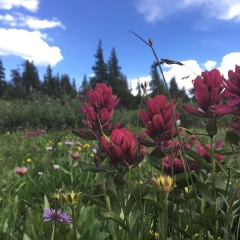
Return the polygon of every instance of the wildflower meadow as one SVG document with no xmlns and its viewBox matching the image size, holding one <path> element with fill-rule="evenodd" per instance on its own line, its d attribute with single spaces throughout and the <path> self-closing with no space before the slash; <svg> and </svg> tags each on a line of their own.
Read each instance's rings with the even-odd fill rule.
<svg viewBox="0 0 240 240">
<path fill-rule="evenodd" d="M 181 115 L 178 110 L 179 106 L 177 98 L 171 98 L 163 75 L 167 95 L 157 95 L 146 100 L 145 96 L 148 82 L 142 84 L 142 99 L 134 128 L 121 121 L 121 116 L 113 124 L 114 110 L 122 100 L 112 93 L 112 87 L 104 83 L 97 83 L 95 87 L 89 89 L 86 100 L 79 101 L 79 113 L 82 117 L 80 128 L 77 123 L 74 129 L 61 128 L 57 130 L 37 128 L 18 128 L 14 131 L 4 131 L 4 127 L 0 129 L 0 161 L 1 167 L 0 182 L 1 190 L 0 239 L 7 240 L 13 239 L 34 240 L 38 239 L 61 240 L 69 239 L 80 240 L 168 240 L 200 240 L 239 239 L 240 217 L 240 183 L 239 159 L 240 123 L 240 66 L 236 65 L 235 70 L 229 70 L 228 79 L 224 78 L 217 69 L 203 72 L 193 80 L 194 95 L 196 102 L 195 106 L 186 104 L 182 106 L 187 114 L 201 119 L 202 126 L 189 129 L 181 125 Z M 159 60 L 153 48 L 152 41 L 147 42 L 143 40 L 152 51 L 156 59 L 156 65 L 162 74 L 161 64 L 177 64 L 185 67 L 181 62 L 165 59 Z M 227 116 L 231 121 L 222 121 Z"/>
</svg>

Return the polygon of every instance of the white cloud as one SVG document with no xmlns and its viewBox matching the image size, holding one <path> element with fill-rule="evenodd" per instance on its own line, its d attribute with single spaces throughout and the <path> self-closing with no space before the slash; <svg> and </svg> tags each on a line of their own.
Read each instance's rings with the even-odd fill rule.
<svg viewBox="0 0 240 240">
<path fill-rule="evenodd" d="M 182 89 L 184 86 L 187 91 L 187 89 L 191 89 L 193 87 L 192 82 L 196 77 L 197 76 L 201 75 L 202 71 L 205 71 L 205 69 L 202 69 L 196 60 L 189 60 L 185 61 L 180 61 L 186 66 L 172 65 L 167 65 L 163 64 L 163 68 L 168 69 L 163 71 L 165 79 L 166 79 L 167 83 L 169 83 L 171 79 L 171 78 L 175 76 L 176 81 L 178 85 L 179 89 Z M 219 67 L 217 69 L 222 73 L 227 80 L 228 77 L 228 71 L 231 70 L 235 70 L 235 64 L 240 65 L 240 52 L 234 52 L 225 55 L 223 57 Z M 146 77 L 142 77 L 131 80 L 131 86 L 133 90 L 132 93 L 133 95 L 137 95 L 137 90 L 135 90 L 137 86 L 138 80 L 139 78 L 140 82 L 140 83 L 144 83 L 146 81 L 150 81 L 152 77 L 148 76 Z M 208 60 L 203 64 L 208 71 L 215 67 L 217 64 L 217 62 L 210 60 Z M 190 76 L 188 78 L 184 79 L 181 78 L 188 77 L 186 76 Z"/>
<path fill-rule="evenodd" d="M 207 70 L 211 69 L 217 65 L 217 62 L 210 60 L 209 60 L 203 64 L 204 66 Z"/>
<path fill-rule="evenodd" d="M 10 10 L 11 9 L 15 7 L 22 7 L 30 11 L 35 12 L 39 9 L 38 8 L 39 0 L 0 0 L 0 9 Z"/>
<path fill-rule="evenodd" d="M 18 56 L 24 59 L 33 60 L 36 65 L 46 65 L 50 64 L 52 66 L 56 65 L 60 61 L 63 59 L 59 48 L 55 46 L 49 46 L 43 39 L 43 35 L 39 31 L 35 31 L 31 32 L 26 30 L 12 29 L 8 29 L 0 28 L 0 55 L 4 55 L 7 56 L 11 55 Z"/>
<path fill-rule="evenodd" d="M 0 15 L 0 22 L 1 20 L 4 24 L 9 25 L 13 27 L 28 27 L 28 28 L 36 30 L 49 28 L 60 27 L 64 29 L 65 29 L 65 27 L 60 21 L 55 18 L 54 18 L 51 20 L 46 20 L 48 19 L 41 20 L 31 16 L 27 16 L 20 13 L 15 13 L 12 15 L 8 14 L 2 15 Z"/>
<path fill-rule="evenodd" d="M 220 72 L 224 75 L 225 78 L 228 78 L 228 71 L 231 70 L 235 70 L 235 64 L 240 65 L 240 52 L 233 52 L 235 53 L 230 53 L 226 55 L 222 58 L 221 66 L 218 68 Z"/>
<path fill-rule="evenodd" d="M 45 20 L 40 20 L 36 18 L 32 17 L 25 17 L 25 21 L 24 20 L 21 22 L 25 22 L 27 26 L 31 29 L 42 29 L 49 28 L 60 27 L 64 29 L 65 29 L 65 27 L 61 22 L 56 19 L 52 19 L 51 21 L 44 19 Z"/>
<path fill-rule="evenodd" d="M 151 77 L 149 76 L 145 77 L 142 77 L 136 78 L 132 80 L 130 80 L 130 85 L 131 83 L 132 92 L 131 92 L 135 97 L 138 93 L 138 90 L 136 89 L 138 85 L 138 83 L 139 81 L 141 85 L 141 83 L 144 84 L 145 82 L 149 83 L 151 79 Z M 142 94 L 142 89 L 141 92 Z"/>
<path fill-rule="evenodd" d="M 157 20 L 161 20 L 177 12 L 185 10 L 191 10 L 201 7 L 204 12 L 204 15 L 210 16 L 219 19 L 226 20 L 230 20 L 235 19 L 236 21 L 240 21 L 240 5 L 239 0 L 217 0 L 219 1 L 213 0 L 180 0 L 182 1 L 176 0 L 167 1 L 165 0 L 138 0 L 136 4 L 137 9 L 139 13 L 143 14 L 148 22 L 156 22 Z"/>
</svg>

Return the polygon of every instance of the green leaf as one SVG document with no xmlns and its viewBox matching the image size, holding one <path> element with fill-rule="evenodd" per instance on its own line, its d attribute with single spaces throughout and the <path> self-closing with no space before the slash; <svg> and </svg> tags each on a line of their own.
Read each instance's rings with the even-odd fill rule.
<svg viewBox="0 0 240 240">
<path fill-rule="evenodd" d="M 206 161 L 206 160 L 195 151 L 184 146 L 184 150 L 186 154 L 192 158 L 197 162 L 199 166 L 210 171 L 212 170 L 212 166 L 207 162 Z"/>
<path fill-rule="evenodd" d="M 156 202 L 156 198 L 155 200 L 150 194 L 148 194 L 142 198 L 147 201 L 159 211 L 160 211 L 161 213 L 162 209 L 159 203 Z"/>
<path fill-rule="evenodd" d="M 23 239 L 24 240 L 31 240 L 31 238 L 25 233 L 24 232 Z"/>
<path fill-rule="evenodd" d="M 236 154 L 240 154 L 240 151 L 236 151 L 236 148 L 235 150 L 228 148 L 230 149 L 224 148 L 226 149 L 215 150 L 214 152 L 219 154 L 225 156 Z"/>
<path fill-rule="evenodd" d="M 160 170 L 160 161 L 162 161 L 162 160 L 150 157 L 151 156 L 148 156 L 148 160 L 149 162 L 155 169 Z"/>
<path fill-rule="evenodd" d="M 131 195 L 128 201 L 127 202 L 125 211 L 129 214 L 135 204 L 148 193 L 149 187 L 150 186 L 146 183 L 143 184 L 138 186 Z"/>
<path fill-rule="evenodd" d="M 96 136 L 90 131 L 86 129 L 72 129 L 72 133 L 78 137 L 79 137 L 85 140 L 96 140 Z"/>
<path fill-rule="evenodd" d="M 210 137 L 212 137 L 216 135 L 217 134 L 217 130 L 216 117 L 214 117 L 209 120 L 208 121 L 206 125 L 206 130 L 208 133 Z"/>
<path fill-rule="evenodd" d="M 65 173 L 69 175 L 72 175 L 71 172 L 70 172 L 66 169 L 63 167 L 59 166 L 60 169 Z"/>
<path fill-rule="evenodd" d="M 214 204 L 214 199 L 212 195 L 208 189 L 208 188 L 207 184 L 200 182 L 197 176 L 195 174 L 194 177 L 195 175 L 195 180 L 196 188 L 198 192 L 206 201 L 212 205 Z"/>
<path fill-rule="evenodd" d="M 100 216 L 104 218 L 113 220 L 114 221 L 119 225 L 125 230 L 128 232 L 129 232 L 129 230 L 127 226 L 125 224 L 123 220 L 112 211 L 110 211 L 102 212 L 104 211 L 100 212 Z"/>
<path fill-rule="evenodd" d="M 91 195 L 85 195 L 84 193 L 84 197 L 85 197 L 91 201 L 91 202 L 100 207 L 106 208 L 107 210 L 107 207 L 105 203 L 99 199 L 95 197 L 89 196 Z"/>
<path fill-rule="evenodd" d="M 170 219 L 168 219 L 168 221 L 169 225 L 176 229 L 176 230 L 180 231 L 180 232 L 188 237 L 191 235 L 183 228 L 178 224 Z"/>
<path fill-rule="evenodd" d="M 151 157 L 154 158 L 159 159 L 157 160 L 164 158 L 166 156 L 162 150 L 160 148 L 156 147 L 150 154 Z"/>
<path fill-rule="evenodd" d="M 229 131 L 226 133 L 225 140 L 237 146 L 239 146 L 239 142 L 240 138 L 239 134 L 235 131 L 231 130 L 233 131 Z"/>
<path fill-rule="evenodd" d="M 49 207 L 49 202 L 47 197 L 44 193 L 44 209 L 48 209 Z"/>
<path fill-rule="evenodd" d="M 82 162 L 79 162 L 80 167 L 83 172 L 88 172 L 86 171 L 95 172 L 100 172 L 99 168 L 98 170 L 97 167 L 95 165 Z"/>
</svg>

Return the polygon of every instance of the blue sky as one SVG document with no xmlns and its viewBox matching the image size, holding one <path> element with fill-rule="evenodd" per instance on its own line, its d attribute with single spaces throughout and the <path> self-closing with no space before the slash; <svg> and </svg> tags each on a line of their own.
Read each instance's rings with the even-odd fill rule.
<svg viewBox="0 0 240 240">
<path fill-rule="evenodd" d="M 228 69 L 234 69 L 235 64 L 240 64 L 240 0 L 141 0 L 42 0 L 0 0 L 0 57 L 6 70 L 6 79 L 10 80 L 10 70 L 19 67 L 24 59 L 33 60 L 39 71 L 41 81 L 49 63 L 52 67 L 54 74 L 69 74 L 70 78 L 74 78 L 79 86 L 85 73 L 89 77 L 92 73 L 92 67 L 95 62 L 95 55 L 99 39 L 101 38 L 105 62 L 107 62 L 112 48 L 115 47 L 120 67 L 134 87 L 138 78 L 142 81 L 149 80 L 150 67 L 154 60 L 151 49 L 128 30 L 132 30 L 146 40 L 151 38 L 156 52 L 159 58 L 166 58 L 183 62 L 188 68 L 177 66 L 164 66 L 164 74 L 168 81 L 175 75 L 180 87 L 184 86 L 187 88 L 191 87 L 191 80 L 206 69 L 218 68 L 227 78 Z M 188 79 L 184 81 L 180 78 L 190 75 Z"/>
</svg>

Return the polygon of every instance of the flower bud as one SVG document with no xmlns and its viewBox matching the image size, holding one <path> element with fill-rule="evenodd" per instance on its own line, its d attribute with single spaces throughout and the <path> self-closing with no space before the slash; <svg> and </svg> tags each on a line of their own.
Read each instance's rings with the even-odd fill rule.
<svg viewBox="0 0 240 240">
<path fill-rule="evenodd" d="M 157 190 L 164 193 L 168 193 L 174 188 L 175 184 L 175 180 L 173 179 L 169 176 L 163 175 L 165 176 L 161 175 L 160 176 L 159 178 L 152 178 L 152 186 Z"/>
<path fill-rule="evenodd" d="M 70 194 L 70 192 L 65 194 L 63 194 L 64 199 L 65 199 L 67 204 L 69 205 L 67 206 L 73 207 L 80 201 L 81 197 L 80 198 L 81 193 L 80 192 L 78 193 L 74 193 L 74 192 L 73 190 Z"/>
</svg>

